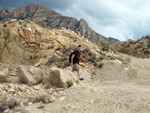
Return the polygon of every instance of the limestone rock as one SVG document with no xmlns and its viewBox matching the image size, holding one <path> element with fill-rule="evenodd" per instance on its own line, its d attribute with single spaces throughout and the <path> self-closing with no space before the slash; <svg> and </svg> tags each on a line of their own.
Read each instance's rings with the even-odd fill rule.
<svg viewBox="0 0 150 113">
<path fill-rule="evenodd" d="M 2 71 L 6 74 L 8 74 L 9 71 L 8 68 L 6 68 Z"/>
<path fill-rule="evenodd" d="M 20 65 L 18 68 L 19 73 L 18 71 L 18 77 L 19 77 L 21 81 L 29 85 L 33 85 L 39 83 L 43 78 L 43 71 L 40 69 L 36 68 L 32 66 L 26 66 Z"/>
<path fill-rule="evenodd" d="M 0 71 L 0 76 L 4 76 L 4 72 L 2 71 Z"/>
<path fill-rule="evenodd" d="M 123 63 L 119 60 L 115 59 L 114 62 L 115 63 L 121 65 Z"/>
<path fill-rule="evenodd" d="M 68 70 L 57 68 L 51 68 L 50 71 L 50 76 L 49 74 L 51 86 L 52 85 L 60 88 L 65 87 L 67 86 L 66 81 L 68 80 L 72 80 L 74 82 L 78 81 L 77 80 L 77 78 L 75 74 Z"/>
<path fill-rule="evenodd" d="M 10 22 L 11 23 L 17 22 L 17 19 L 11 19 Z"/>
</svg>

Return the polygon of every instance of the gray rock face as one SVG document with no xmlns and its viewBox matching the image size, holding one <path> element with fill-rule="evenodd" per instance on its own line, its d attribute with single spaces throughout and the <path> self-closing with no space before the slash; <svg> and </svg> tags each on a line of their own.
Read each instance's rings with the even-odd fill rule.
<svg viewBox="0 0 150 113">
<path fill-rule="evenodd" d="M 0 18 L 3 17 L 10 16 L 12 14 L 13 10 L 9 8 L 5 8 L 1 10 L 0 13 Z"/>
<path fill-rule="evenodd" d="M 42 5 L 38 5 L 32 4 L 26 7 L 20 8 L 15 9 L 13 12 L 11 11 L 8 12 L 12 12 L 7 15 L 3 13 L 5 11 L 3 11 L 4 9 L 1 10 L 0 16 L 0 20 L 8 20 L 12 18 L 22 19 L 31 18 L 35 20 L 44 27 L 48 27 L 47 26 L 51 28 L 62 27 L 73 30 L 74 31 L 79 31 L 81 35 L 88 39 L 92 42 L 97 43 L 99 43 L 100 40 L 105 40 L 107 41 L 106 37 L 103 36 L 97 33 L 88 26 L 87 22 L 83 19 L 82 18 L 79 22 L 77 19 L 69 17 L 63 16 L 53 10 L 46 7 Z"/>
<path fill-rule="evenodd" d="M 22 66 L 22 65 L 18 67 L 18 76 L 22 82 L 23 82 L 29 85 L 33 85 L 39 83 L 41 80 L 42 82 L 43 77 L 43 73 L 41 69 L 36 68 L 32 66 Z"/>
</svg>

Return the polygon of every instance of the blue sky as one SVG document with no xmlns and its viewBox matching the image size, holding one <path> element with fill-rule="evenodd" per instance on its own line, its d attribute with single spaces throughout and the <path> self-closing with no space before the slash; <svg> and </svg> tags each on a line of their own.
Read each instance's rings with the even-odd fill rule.
<svg viewBox="0 0 150 113">
<path fill-rule="evenodd" d="M 79 20 L 82 18 L 86 20 L 90 27 L 97 32 L 103 35 L 103 36 L 116 38 L 122 41 L 130 39 L 137 39 L 150 33 L 150 4 L 150 0 L 91 0 L 61 0 L 6 0 L 2 1 L 0 1 L 0 9 L 5 8 L 10 8 L 14 9 L 18 7 L 24 7 L 32 3 L 45 5 L 46 6 L 52 9 L 65 16 L 68 16 L 76 18 Z"/>
</svg>

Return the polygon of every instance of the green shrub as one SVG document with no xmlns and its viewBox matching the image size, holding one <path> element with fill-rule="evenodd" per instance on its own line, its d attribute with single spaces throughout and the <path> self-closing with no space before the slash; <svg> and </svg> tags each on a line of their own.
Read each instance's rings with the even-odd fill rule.
<svg viewBox="0 0 150 113">
<path fill-rule="evenodd" d="M 116 49 L 115 51 L 110 45 L 109 49 L 115 53 L 116 53 Z"/>
<path fill-rule="evenodd" d="M 73 86 L 73 81 L 71 80 L 67 80 L 66 82 L 68 86 L 68 88 L 72 86 Z"/>
<path fill-rule="evenodd" d="M 103 41 L 101 41 L 100 44 L 102 48 L 103 51 L 109 51 L 110 50 L 114 52 L 115 53 L 117 52 L 107 43 Z"/>
<path fill-rule="evenodd" d="M 33 22 L 34 20 L 31 18 L 28 19 Z"/>
<path fill-rule="evenodd" d="M 32 59 L 32 56 L 30 56 L 30 59 Z"/>
<path fill-rule="evenodd" d="M 147 46 L 147 48 L 150 48 L 150 43 L 148 43 Z"/>
<path fill-rule="evenodd" d="M 104 51 L 108 51 L 109 49 L 109 44 L 103 41 L 101 41 L 100 44 L 102 47 L 103 52 Z"/>
</svg>

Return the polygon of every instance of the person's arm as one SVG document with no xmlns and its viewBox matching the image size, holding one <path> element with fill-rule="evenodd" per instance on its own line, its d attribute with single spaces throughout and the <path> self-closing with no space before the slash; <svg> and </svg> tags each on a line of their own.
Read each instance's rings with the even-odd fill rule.
<svg viewBox="0 0 150 113">
<path fill-rule="evenodd" d="M 71 61 L 71 66 L 73 66 L 73 59 L 75 56 L 76 55 L 72 54 Z"/>
<path fill-rule="evenodd" d="M 85 60 L 83 59 L 81 55 L 80 54 L 80 59 L 86 64 Z"/>
</svg>

